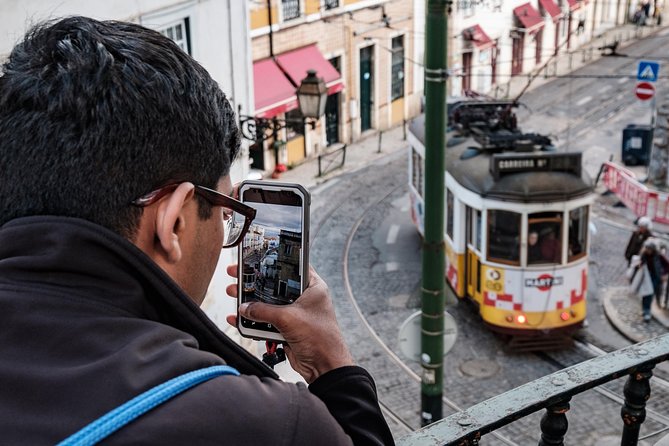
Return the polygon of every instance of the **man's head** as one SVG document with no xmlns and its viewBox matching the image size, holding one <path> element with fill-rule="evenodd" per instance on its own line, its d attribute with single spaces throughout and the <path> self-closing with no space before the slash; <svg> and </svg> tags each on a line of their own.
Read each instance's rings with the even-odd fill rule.
<svg viewBox="0 0 669 446">
<path fill-rule="evenodd" d="M 83 218 L 109 228 L 132 240 L 136 237 L 142 209 L 131 205 L 133 200 L 169 182 L 190 182 L 215 189 L 220 179 L 228 174 L 239 148 L 239 135 L 231 107 L 216 83 L 202 67 L 167 38 L 158 33 L 134 24 L 117 22 L 101 22 L 79 16 L 35 26 L 14 49 L 2 69 L 0 80 L 0 171 L 4 173 L 0 186 L 0 224 L 17 217 L 33 215 L 57 215 Z M 198 198 L 200 217 L 207 218 L 211 213 L 211 207 Z"/>
<path fill-rule="evenodd" d="M 528 242 L 530 246 L 533 246 L 537 244 L 539 237 L 537 232 L 536 231 L 532 231 L 528 233 Z"/>
</svg>

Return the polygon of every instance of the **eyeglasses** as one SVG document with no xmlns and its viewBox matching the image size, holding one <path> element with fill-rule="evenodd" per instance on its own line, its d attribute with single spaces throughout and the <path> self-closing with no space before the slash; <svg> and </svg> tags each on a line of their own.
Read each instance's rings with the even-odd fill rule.
<svg viewBox="0 0 669 446">
<path fill-rule="evenodd" d="M 204 199 L 213 206 L 221 206 L 223 212 L 224 232 L 224 241 L 223 248 L 228 248 L 237 246 L 243 239 L 251 224 L 256 215 L 255 209 L 233 198 L 223 194 L 215 190 L 201 186 L 195 185 L 194 192 Z M 157 202 L 159 200 L 176 189 L 180 183 L 173 183 L 162 187 L 151 192 L 133 201 L 132 204 L 141 207 L 145 207 Z"/>
</svg>

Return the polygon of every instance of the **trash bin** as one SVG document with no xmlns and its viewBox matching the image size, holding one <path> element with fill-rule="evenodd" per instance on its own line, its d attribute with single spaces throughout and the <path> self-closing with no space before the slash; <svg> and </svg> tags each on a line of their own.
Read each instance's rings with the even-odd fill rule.
<svg viewBox="0 0 669 446">
<path fill-rule="evenodd" d="M 622 160 L 625 165 L 648 165 L 650 160 L 650 155 L 652 144 L 652 127 L 649 125 L 628 124 L 623 130 L 622 147 Z"/>
<path fill-rule="evenodd" d="M 623 152 L 622 159 L 626 166 L 647 166 L 650 161 L 650 150 L 653 144 L 653 128 L 648 125 L 630 124 L 623 129 Z"/>
</svg>

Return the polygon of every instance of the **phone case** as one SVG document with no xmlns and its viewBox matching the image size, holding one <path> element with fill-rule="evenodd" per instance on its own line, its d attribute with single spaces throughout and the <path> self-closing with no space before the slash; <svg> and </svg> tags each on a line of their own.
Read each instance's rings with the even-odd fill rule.
<svg viewBox="0 0 669 446">
<path fill-rule="evenodd" d="M 243 199 L 243 192 L 250 188 L 257 188 L 267 190 L 292 190 L 297 191 L 303 196 L 302 215 L 303 219 L 302 230 L 302 248 L 301 252 L 302 262 L 302 266 L 301 275 L 303 279 L 300 293 L 303 292 L 309 281 L 309 259 L 310 225 L 310 206 L 311 198 L 309 193 L 301 184 L 269 181 L 244 180 L 239 186 L 239 194 L 240 200 Z M 240 319 L 238 318 L 237 326 L 238 330 L 243 337 L 259 340 L 263 340 L 286 341 L 281 334 L 271 331 L 256 329 L 250 329 L 242 325 Z M 239 267 L 238 278 L 238 306 L 242 301 L 241 297 L 243 292 L 243 250 L 241 244 L 238 249 L 238 263 Z"/>
</svg>

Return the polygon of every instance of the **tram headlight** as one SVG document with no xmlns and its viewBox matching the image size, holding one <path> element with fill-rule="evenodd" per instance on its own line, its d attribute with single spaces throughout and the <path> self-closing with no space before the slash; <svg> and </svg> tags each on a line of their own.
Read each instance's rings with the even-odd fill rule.
<svg viewBox="0 0 669 446">
<path fill-rule="evenodd" d="M 571 315 L 570 313 L 565 311 L 560 314 L 560 319 L 563 321 L 568 321 L 570 319 Z"/>
<path fill-rule="evenodd" d="M 525 324 L 527 321 L 527 319 L 525 315 L 524 314 L 520 314 L 516 316 L 516 322 L 520 324 Z"/>
</svg>

